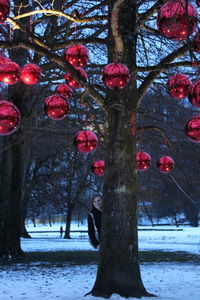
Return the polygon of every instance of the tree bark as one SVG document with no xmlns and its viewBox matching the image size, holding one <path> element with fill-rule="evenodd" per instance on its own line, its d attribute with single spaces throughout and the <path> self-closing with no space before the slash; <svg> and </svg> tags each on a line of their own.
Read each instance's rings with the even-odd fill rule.
<svg viewBox="0 0 200 300">
<path fill-rule="evenodd" d="M 70 229 L 72 217 L 73 210 L 73 206 L 68 202 L 67 214 L 66 219 L 66 226 L 64 238 L 67 239 L 71 239 L 70 233 Z"/>
</svg>

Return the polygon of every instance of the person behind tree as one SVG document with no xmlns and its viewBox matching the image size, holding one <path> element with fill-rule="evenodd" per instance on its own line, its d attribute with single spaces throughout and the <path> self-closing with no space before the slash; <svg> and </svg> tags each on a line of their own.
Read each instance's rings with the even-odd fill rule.
<svg viewBox="0 0 200 300">
<path fill-rule="evenodd" d="M 101 221 L 102 207 L 103 201 L 100 195 L 95 195 L 93 199 L 93 205 L 88 216 L 88 230 L 89 240 L 91 244 L 95 249 L 99 249 L 100 244 L 101 226 Z"/>
</svg>

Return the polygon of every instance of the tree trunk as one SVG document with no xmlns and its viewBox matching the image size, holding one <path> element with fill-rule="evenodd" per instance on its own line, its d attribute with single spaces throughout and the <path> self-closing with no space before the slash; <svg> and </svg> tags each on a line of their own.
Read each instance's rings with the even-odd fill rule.
<svg viewBox="0 0 200 300">
<path fill-rule="evenodd" d="M 64 238 L 67 239 L 71 239 L 70 234 L 70 229 L 72 217 L 73 207 L 69 202 L 68 204 L 67 212 L 66 221 L 66 226 Z"/>
</svg>

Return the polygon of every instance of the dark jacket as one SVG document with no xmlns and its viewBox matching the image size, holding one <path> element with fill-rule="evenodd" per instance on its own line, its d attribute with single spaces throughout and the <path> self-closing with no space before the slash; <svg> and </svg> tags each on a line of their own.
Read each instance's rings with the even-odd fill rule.
<svg viewBox="0 0 200 300">
<path fill-rule="evenodd" d="M 91 244 L 94 248 L 98 248 L 96 247 L 100 244 L 101 226 L 101 211 L 100 211 L 93 206 L 88 216 L 88 230 L 89 240 Z"/>
</svg>

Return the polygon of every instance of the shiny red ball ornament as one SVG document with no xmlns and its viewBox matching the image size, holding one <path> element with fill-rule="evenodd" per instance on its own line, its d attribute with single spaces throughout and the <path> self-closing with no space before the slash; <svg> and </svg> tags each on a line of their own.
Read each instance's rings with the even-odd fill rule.
<svg viewBox="0 0 200 300">
<path fill-rule="evenodd" d="M 192 105 L 194 105 L 194 106 L 199 108 L 200 106 L 200 81 L 196 81 L 198 82 L 193 83 L 190 88 L 189 91 L 188 98 Z"/>
<path fill-rule="evenodd" d="M 199 30 L 196 35 L 193 41 L 192 46 L 192 50 L 196 52 L 200 53 L 200 30 Z"/>
<path fill-rule="evenodd" d="M 84 131 L 79 131 L 76 135 L 74 139 L 74 144 L 77 150 L 82 153 L 85 154 L 87 154 L 95 150 L 98 144 L 98 140 L 96 134 L 91 131 L 87 130 L 82 130 Z"/>
<path fill-rule="evenodd" d="M 162 157 L 157 161 L 157 167 L 161 173 L 167 174 L 173 170 L 174 166 L 174 161 L 170 156 L 166 156 L 166 155 Z"/>
<path fill-rule="evenodd" d="M 10 1 L 8 0 L 0 0 L 0 23 L 3 23 L 9 15 L 10 9 Z"/>
<path fill-rule="evenodd" d="M 151 157 L 148 153 L 141 151 L 139 152 L 137 152 L 136 156 L 137 170 L 142 171 L 148 170 L 151 164 Z"/>
<path fill-rule="evenodd" d="M 89 54 L 87 48 L 81 44 L 78 44 L 70 46 L 65 49 L 64 58 L 71 64 L 75 67 L 82 67 L 86 65 L 88 61 Z"/>
<path fill-rule="evenodd" d="M 65 118 L 69 111 L 69 104 L 67 99 L 63 96 L 59 94 L 55 94 L 51 96 L 50 96 L 45 99 L 44 109 L 48 117 L 54 120 L 61 120 Z"/>
<path fill-rule="evenodd" d="M 195 142 L 200 143 L 200 116 L 196 116 L 194 117 L 188 121 L 185 127 L 185 131 L 187 135 L 190 139 L 191 141 Z"/>
<path fill-rule="evenodd" d="M 65 80 L 67 84 L 71 87 L 75 89 L 79 89 L 81 88 L 81 84 L 73 78 L 69 72 L 65 74 Z M 84 77 L 87 81 L 87 74 L 84 69 L 83 69 L 79 67 L 75 67 L 76 70 L 79 71 L 83 78 Z"/>
<path fill-rule="evenodd" d="M 20 80 L 21 75 L 21 71 L 19 65 L 14 62 L 5 62 L 7 63 L 3 63 L 0 69 L 1 70 L 1 74 L 0 77 L 1 81 L 5 83 L 5 84 L 12 85 L 16 83 Z"/>
<path fill-rule="evenodd" d="M 167 88 L 169 93 L 171 97 L 178 99 L 182 99 L 186 97 L 188 95 L 189 89 L 189 88 L 191 85 L 192 84 L 189 78 L 185 75 L 181 73 L 178 73 L 170 77 L 167 83 Z"/>
<path fill-rule="evenodd" d="M 198 14 L 196 9 L 188 0 L 188 6 L 185 0 L 169 0 L 162 6 L 158 12 L 157 25 L 159 30 L 161 34 L 170 39 L 180 41 L 187 39 L 188 35 L 190 35 L 195 31 L 197 24 L 198 18 Z"/>
<path fill-rule="evenodd" d="M 104 84 L 110 89 L 116 89 L 116 90 L 125 88 L 128 84 L 130 79 L 130 74 L 128 69 L 124 64 L 118 63 L 114 62 L 116 63 L 111 63 L 105 66 L 103 70 L 102 77 Z"/>
<path fill-rule="evenodd" d="M 12 103 L 5 100 L 1 100 L 0 103 L 0 136 L 9 135 L 13 133 L 18 129 L 20 122 L 21 116 L 19 111 L 17 107 Z"/>
<path fill-rule="evenodd" d="M 66 84 L 61 84 L 57 86 L 55 90 L 55 92 L 62 95 L 67 98 L 71 98 L 72 97 L 72 93 L 73 93 L 71 88 Z"/>
<path fill-rule="evenodd" d="M 37 83 L 38 83 L 41 78 L 41 70 L 36 64 L 30 63 L 28 64 L 26 64 L 21 70 L 21 79 L 24 83 L 29 85 L 33 85 Z"/>
<path fill-rule="evenodd" d="M 102 160 L 98 161 L 94 161 L 91 168 L 93 173 L 98 176 L 103 176 L 104 174 L 105 162 Z"/>
<path fill-rule="evenodd" d="M 0 66 L 5 63 L 7 62 L 11 62 L 11 59 L 5 56 L 1 55 L 0 58 Z"/>
</svg>

